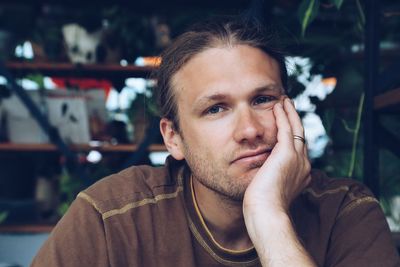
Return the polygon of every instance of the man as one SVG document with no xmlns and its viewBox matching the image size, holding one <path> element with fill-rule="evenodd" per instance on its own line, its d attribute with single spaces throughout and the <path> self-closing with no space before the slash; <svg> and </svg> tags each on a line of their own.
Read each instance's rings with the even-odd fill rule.
<svg viewBox="0 0 400 267">
<path fill-rule="evenodd" d="M 283 57 L 271 44 L 262 29 L 248 22 L 217 20 L 201 24 L 179 37 L 163 55 L 157 78 L 158 84 L 157 92 L 162 116 L 160 128 L 166 146 L 171 155 L 164 168 L 133 167 L 100 181 L 80 194 L 57 226 L 33 262 L 33 266 L 398 266 L 399 259 L 383 214 L 377 201 L 363 185 L 349 180 L 328 178 L 320 172 L 310 170 L 301 122 L 290 99 L 286 95 L 287 75 Z"/>
</svg>

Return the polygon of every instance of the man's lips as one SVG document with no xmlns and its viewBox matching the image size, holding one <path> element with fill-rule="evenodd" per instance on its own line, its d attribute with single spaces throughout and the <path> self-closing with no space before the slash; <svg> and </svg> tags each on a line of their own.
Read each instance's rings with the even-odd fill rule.
<svg viewBox="0 0 400 267">
<path fill-rule="evenodd" d="M 255 161 L 266 160 L 267 156 L 268 156 L 272 149 L 259 149 L 259 150 L 244 152 L 246 153 L 242 153 L 231 162 L 231 164 L 236 163 L 242 163 L 251 162 Z"/>
</svg>

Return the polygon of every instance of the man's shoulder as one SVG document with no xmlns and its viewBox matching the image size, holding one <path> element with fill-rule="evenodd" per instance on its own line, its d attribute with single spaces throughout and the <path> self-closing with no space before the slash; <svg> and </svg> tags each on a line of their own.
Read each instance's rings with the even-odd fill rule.
<svg viewBox="0 0 400 267">
<path fill-rule="evenodd" d="M 154 167 L 146 165 L 141 165 L 139 166 L 132 166 L 121 171 L 101 179 L 91 186 L 87 188 L 84 192 L 94 197 L 99 196 L 102 198 L 119 197 L 129 193 L 129 195 L 136 194 L 150 194 L 153 187 L 161 186 L 168 183 L 167 175 L 167 171 L 165 167 Z"/>
<path fill-rule="evenodd" d="M 369 204 L 377 204 L 379 203 L 370 190 L 362 183 L 353 179 L 343 178 L 329 178 L 324 172 L 317 170 L 312 170 L 312 179 L 308 187 L 303 192 L 303 196 L 305 196 L 307 200 L 319 205 L 322 205 L 326 207 L 334 207 L 340 211 L 340 216 L 360 205 Z"/>
<path fill-rule="evenodd" d="M 130 167 L 118 173 L 109 176 L 102 179 L 78 194 L 78 197 L 84 200 L 94 207 L 98 212 L 104 215 L 113 210 L 125 209 L 124 207 L 138 206 L 146 204 L 155 203 L 161 199 L 168 198 L 175 198 L 182 189 L 180 184 L 178 175 L 171 173 L 171 166 L 167 164 L 166 166 L 159 167 L 155 167 L 144 165 Z"/>
</svg>

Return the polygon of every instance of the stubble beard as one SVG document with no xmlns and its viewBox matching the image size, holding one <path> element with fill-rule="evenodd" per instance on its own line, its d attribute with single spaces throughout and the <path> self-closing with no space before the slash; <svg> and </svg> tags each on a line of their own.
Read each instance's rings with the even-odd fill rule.
<svg viewBox="0 0 400 267">
<path fill-rule="evenodd" d="M 185 153 L 185 159 L 191 169 L 194 180 L 195 179 L 204 186 L 220 196 L 223 199 L 236 202 L 242 202 L 244 197 L 245 192 L 253 177 L 256 172 L 252 173 L 247 173 L 240 177 L 233 177 L 228 172 L 228 166 L 221 166 L 223 162 L 229 162 L 229 159 L 224 159 L 219 163 L 214 161 L 210 158 L 206 158 L 206 153 L 194 153 L 185 142 L 183 142 Z M 265 162 L 255 162 L 249 166 L 249 171 L 252 169 L 258 169 Z"/>
</svg>

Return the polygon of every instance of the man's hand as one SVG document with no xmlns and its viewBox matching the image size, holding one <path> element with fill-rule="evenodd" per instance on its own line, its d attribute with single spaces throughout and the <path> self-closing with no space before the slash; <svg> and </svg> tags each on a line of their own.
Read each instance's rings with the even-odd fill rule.
<svg viewBox="0 0 400 267">
<path fill-rule="evenodd" d="M 306 145 L 300 140 L 294 139 L 294 135 L 304 137 L 304 131 L 299 117 L 290 99 L 285 97 L 282 102 L 277 103 L 273 109 L 278 130 L 277 137 L 277 142 L 270 155 L 253 179 L 246 191 L 244 201 L 245 207 L 251 209 L 255 206 L 261 205 L 265 209 L 267 204 L 269 208 L 285 212 L 288 212 L 290 204 L 297 195 L 303 190 L 310 180 L 310 163 L 308 159 Z"/>
<path fill-rule="evenodd" d="M 304 131 L 299 117 L 292 103 L 288 97 L 274 106 L 273 110 L 278 130 L 277 137 L 277 143 L 266 161 L 255 176 L 246 191 L 243 203 L 243 210 L 247 231 L 257 251 L 263 266 L 315 266 L 311 258 L 302 246 L 297 237 L 290 219 L 289 208 L 291 203 L 307 185 L 310 180 L 310 163 L 308 159 L 306 146 L 301 140 L 293 138 L 296 135 L 304 138 Z"/>
</svg>

